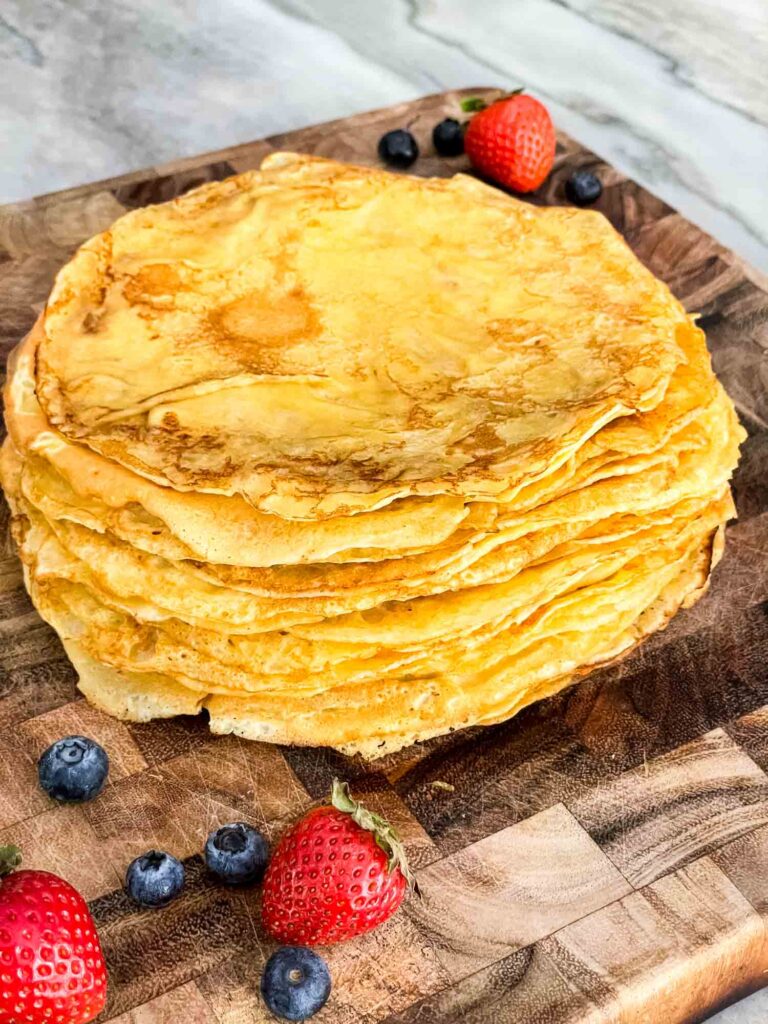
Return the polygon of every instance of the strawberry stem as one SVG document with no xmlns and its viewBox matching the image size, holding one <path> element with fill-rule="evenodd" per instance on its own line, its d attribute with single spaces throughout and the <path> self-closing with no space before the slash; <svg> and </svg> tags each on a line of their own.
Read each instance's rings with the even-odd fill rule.
<svg viewBox="0 0 768 1024">
<path fill-rule="evenodd" d="M 468 97 L 461 100 L 460 103 L 461 110 L 466 113 L 475 113 L 486 109 L 491 105 L 518 95 L 524 91 L 524 87 L 518 87 L 516 89 L 502 93 L 489 102 L 480 97 Z"/>
<path fill-rule="evenodd" d="M 479 97 L 468 97 L 460 101 L 461 110 L 465 113 L 469 113 L 478 112 L 487 108 L 488 105 L 486 101 Z"/>
<path fill-rule="evenodd" d="M 353 798 L 347 783 L 334 778 L 332 786 L 331 803 L 339 811 L 349 814 L 360 827 L 373 833 L 377 845 L 384 851 L 388 858 L 387 869 L 389 873 L 399 867 L 409 886 L 417 890 L 417 886 L 410 870 L 404 848 L 398 833 L 388 821 L 370 811 L 362 804 Z"/>
<path fill-rule="evenodd" d="M 21 851 L 17 846 L 10 845 L 0 847 L 0 878 L 10 873 L 21 865 L 22 859 Z"/>
</svg>

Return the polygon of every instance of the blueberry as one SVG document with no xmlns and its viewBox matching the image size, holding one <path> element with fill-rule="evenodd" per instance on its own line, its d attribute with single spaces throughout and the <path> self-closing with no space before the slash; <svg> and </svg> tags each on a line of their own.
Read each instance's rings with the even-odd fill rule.
<svg viewBox="0 0 768 1024">
<path fill-rule="evenodd" d="M 302 1021 L 314 1015 L 325 1005 L 331 990 L 331 978 L 325 961 L 317 954 L 305 947 L 281 947 L 267 961 L 261 979 L 261 991 L 264 1001 L 271 1012 L 280 1018 L 291 1021 Z"/>
<path fill-rule="evenodd" d="M 576 170 L 565 183 L 565 194 L 570 203 L 579 206 L 585 206 L 594 203 L 602 193 L 602 185 L 599 178 L 590 171 L 582 170 Z"/>
<path fill-rule="evenodd" d="M 432 136 L 434 147 L 441 156 L 456 156 L 464 153 L 464 130 L 459 121 L 453 118 L 446 118 L 434 127 Z"/>
<path fill-rule="evenodd" d="M 169 854 L 152 850 L 136 858 L 129 866 L 126 876 L 126 888 L 130 896 L 143 907 L 154 908 L 164 907 L 179 894 L 184 884 L 185 873 L 183 865 L 176 858 Z"/>
<path fill-rule="evenodd" d="M 419 150 L 414 136 L 406 130 L 398 129 L 385 133 L 378 142 L 378 153 L 381 159 L 389 165 L 402 168 L 408 167 L 415 162 L 419 155 Z"/>
<path fill-rule="evenodd" d="M 245 823 L 238 822 L 223 826 L 209 835 L 205 845 L 205 859 L 208 869 L 221 880 L 230 884 L 246 884 L 259 881 L 263 876 L 268 858 L 268 848 L 265 840 L 259 831 Z"/>
<path fill-rule="evenodd" d="M 104 749 L 93 740 L 80 736 L 70 736 L 57 741 L 44 752 L 38 762 L 38 774 L 41 787 L 54 799 L 64 802 L 84 802 L 92 799 L 100 793 L 108 776 L 109 760 Z"/>
</svg>

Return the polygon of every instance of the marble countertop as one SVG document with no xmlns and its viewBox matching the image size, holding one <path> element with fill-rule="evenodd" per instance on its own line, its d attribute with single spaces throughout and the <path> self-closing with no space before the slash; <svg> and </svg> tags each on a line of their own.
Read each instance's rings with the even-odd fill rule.
<svg viewBox="0 0 768 1024">
<path fill-rule="evenodd" d="M 768 270 L 768 120 L 768 5 L 765 0 L 162 0 L 4 0 L 0 8 L 0 119 L 5 148 L 0 178 L 0 201 L 14 200 L 273 133 L 458 86 L 522 84 L 549 104 L 557 123 L 760 268 Z"/>
<path fill-rule="evenodd" d="M 522 84 L 548 104 L 558 124 L 757 266 L 768 271 L 768 3 L 764 0 L 160 0 L 4 0 L 0 8 L 0 112 L 4 150 L 0 174 L 0 201 L 11 201 L 453 87 Z M 712 1018 L 718 1024 L 757 1024 L 768 1020 L 768 989 Z"/>
</svg>

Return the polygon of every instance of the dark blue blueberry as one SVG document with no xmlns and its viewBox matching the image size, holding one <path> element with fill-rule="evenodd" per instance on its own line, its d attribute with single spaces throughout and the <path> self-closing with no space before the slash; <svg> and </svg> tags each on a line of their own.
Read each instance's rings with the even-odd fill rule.
<svg viewBox="0 0 768 1024">
<path fill-rule="evenodd" d="M 38 774 L 41 787 L 54 799 L 64 802 L 84 802 L 92 799 L 100 793 L 107 778 L 109 767 L 109 759 L 104 749 L 93 740 L 80 736 L 70 736 L 57 741 L 44 752 L 38 762 Z"/>
<path fill-rule="evenodd" d="M 602 185 L 599 178 L 591 172 L 586 170 L 576 170 L 565 183 L 565 194 L 567 199 L 576 206 L 585 206 L 594 203 L 602 193 Z"/>
<path fill-rule="evenodd" d="M 419 155 L 419 149 L 414 137 L 409 131 L 398 129 L 385 133 L 378 142 L 378 153 L 381 159 L 390 166 L 405 168 L 413 164 Z"/>
<path fill-rule="evenodd" d="M 165 906 L 175 898 L 183 888 L 185 875 L 184 867 L 176 858 L 169 854 L 152 850 L 134 860 L 129 866 L 126 876 L 126 888 L 130 896 L 142 906 L 150 908 L 160 908 Z"/>
<path fill-rule="evenodd" d="M 302 1021 L 313 1016 L 325 1005 L 331 990 L 331 978 L 325 961 L 317 954 L 306 947 L 281 947 L 267 961 L 261 979 L 261 991 L 264 1001 L 271 1012 L 280 1018 L 291 1021 Z"/>
<path fill-rule="evenodd" d="M 239 822 L 223 826 L 209 835 L 205 845 L 205 860 L 209 870 L 221 880 L 230 884 L 246 884 L 259 881 L 263 875 L 268 861 L 268 845 L 259 831 L 245 823 Z"/>
<path fill-rule="evenodd" d="M 464 152 L 464 130 L 459 121 L 453 118 L 446 118 L 435 126 L 432 136 L 435 149 L 440 155 L 450 157 L 459 155 Z"/>
</svg>

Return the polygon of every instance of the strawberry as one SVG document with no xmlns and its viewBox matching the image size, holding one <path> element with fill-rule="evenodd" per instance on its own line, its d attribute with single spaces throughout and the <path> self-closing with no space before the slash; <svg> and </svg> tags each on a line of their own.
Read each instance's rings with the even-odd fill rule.
<svg viewBox="0 0 768 1024">
<path fill-rule="evenodd" d="M 400 906 L 411 878 L 402 844 L 391 825 L 352 798 L 347 784 L 334 780 L 330 804 L 311 810 L 295 824 L 279 842 L 264 877 L 262 915 L 265 928 L 279 943 L 306 946 L 340 942 L 371 930 L 387 920 Z"/>
<path fill-rule="evenodd" d="M 4 876 L 0 882 L 0 1024 L 86 1024 L 100 1013 L 106 1002 L 107 977 L 99 939 L 86 902 L 74 888 L 62 879 L 48 872 L 25 870 L 7 874 L 20 863 L 20 852 L 14 847 L 1 847 L 0 852 L 0 875 Z"/>
<path fill-rule="evenodd" d="M 482 174 L 509 188 L 522 193 L 532 191 L 542 184 L 552 168 L 556 145 L 555 130 L 549 113 L 544 105 L 533 97 L 519 91 L 503 97 L 486 106 L 482 100 L 472 99 L 463 101 L 462 108 L 468 111 L 480 110 L 471 119 L 465 133 L 465 150 L 475 168 Z"/>
</svg>

